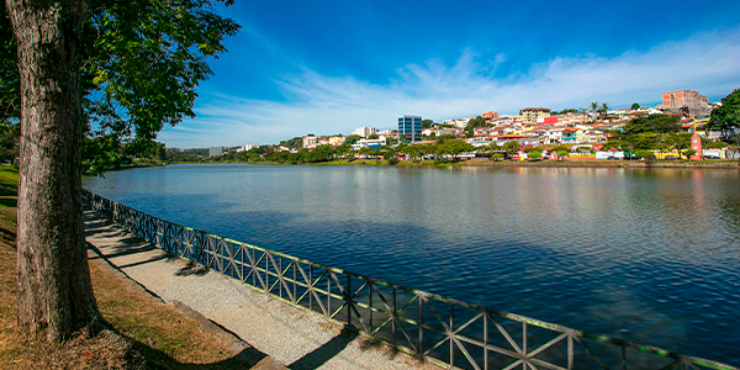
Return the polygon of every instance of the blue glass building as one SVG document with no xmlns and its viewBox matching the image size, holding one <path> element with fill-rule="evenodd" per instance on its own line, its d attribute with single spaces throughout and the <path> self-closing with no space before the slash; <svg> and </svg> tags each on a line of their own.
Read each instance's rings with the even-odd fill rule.
<svg viewBox="0 0 740 370">
<path fill-rule="evenodd" d="M 398 118 L 398 134 L 399 142 L 411 143 L 422 140 L 422 116 L 415 116 L 405 115 Z"/>
</svg>

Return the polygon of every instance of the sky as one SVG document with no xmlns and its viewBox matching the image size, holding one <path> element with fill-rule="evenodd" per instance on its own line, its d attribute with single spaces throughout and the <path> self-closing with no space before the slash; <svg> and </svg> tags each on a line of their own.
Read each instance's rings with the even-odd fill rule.
<svg viewBox="0 0 740 370">
<path fill-rule="evenodd" d="M 740 86 L 740 1 L 549 1 L 502 2 L 486 1 L 289 1 L 274 0 L 268 1 L 238 1 L 231 7 L 218 6 L 217 13 L 235 19 L 242 27 L 238 34 L 224 41 L 228 52 L 208 61 L 214 75 L 200 85 L 194 109 L 197 117 L 164 129 L 157 139 L 168 147 L 191 148 L 270 144 L 310 133 L 318 135 L 349 134 L 358 127 L 394 128 L 399 115 L 419 115 L 439 123 L 444 119 L 464 117 L 491 110 L 504 114 L 517 114 L 522 107 L 539 106 L 557 110 L 586 107 L 593 101 L 606 102 L 613 108 L 627 107 L 635 102 L 648 106 L 659 105 L 662 92 L 685 89 L 696 90 L 716 102 Z"/>
</svg>

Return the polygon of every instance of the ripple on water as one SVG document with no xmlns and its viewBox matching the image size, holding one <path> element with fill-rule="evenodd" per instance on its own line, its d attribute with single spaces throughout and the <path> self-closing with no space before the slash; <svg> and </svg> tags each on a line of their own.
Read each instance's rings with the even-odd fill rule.
<svg viewBox="0 0 740 370">
<path fill-rule="evenodd" d="M 621 170 L 609 169 L 457 169 L 450 171 L 358 167 L 214 166 L 178 166 L 117 172 L 85 181 L 91 190 L 167 220 L 380 279 L 588 331 L 596 332 L 740 365 L 736 349 L 740 347 L 740 249 L 740 174 L 730 171 Z"/>
</svg>

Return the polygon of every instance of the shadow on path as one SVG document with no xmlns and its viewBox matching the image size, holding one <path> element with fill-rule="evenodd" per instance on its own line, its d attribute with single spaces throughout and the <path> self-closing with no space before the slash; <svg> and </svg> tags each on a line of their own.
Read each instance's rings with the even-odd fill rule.
<svg viewBox="0 0 740 370">
<path fill-rule="evenodd" d="M 346 328 L 343 328 L 339 335 L 333 338 L 329 341 L 313 351 L 305 355 L 301 358 L 293 363 L 287 366 L 289 369 L 296 370 L 311 370 L 316 369 L 337 355 L 345 349 L 351 341 L 355 339 L 358 335 L 357 333 Z"/>
</svg>

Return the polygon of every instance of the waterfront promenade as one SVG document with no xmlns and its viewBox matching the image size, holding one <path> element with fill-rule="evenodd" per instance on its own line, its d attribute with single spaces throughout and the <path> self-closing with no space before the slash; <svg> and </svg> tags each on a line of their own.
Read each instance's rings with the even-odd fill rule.
<svg viewBox="0 0 740 370">
<path fill-rule="evenodd" d="M 124 230 L 88 211 L 85 215 L 86 238 L 107 262 L 149 291 L 170 304 L 178 300 L 239 337 L 256 349 L 291 369 L 437 369 L 433 364 L 423 364 L 406 354 L 400 353 L 350 332 L 343 331 L 341 327 L 322 318 L 289 306 L 246 287 L 239 282 L 212 271 L 188 264 L 185 260 L 168 256 L 160 249 L 151 244 L 140 240 Z"/>
</svg>

